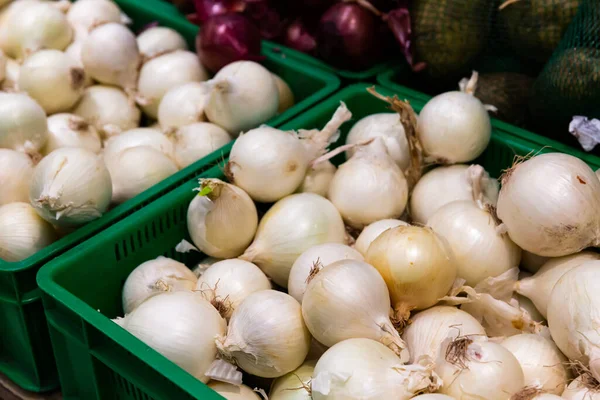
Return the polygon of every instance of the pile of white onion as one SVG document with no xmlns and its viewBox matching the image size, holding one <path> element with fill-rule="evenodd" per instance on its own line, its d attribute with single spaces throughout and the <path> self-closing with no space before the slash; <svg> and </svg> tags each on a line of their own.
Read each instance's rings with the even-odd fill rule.
<svg viewBox="0 0 600 400">
<path fill-rule="evenodd" d="M 251 61 L 239 61 L 224 67 L 212 80 L 182 35 L 169 27 L 150 27 L 136 36 L 128 25 L 132 22 L 112 0 L 78 0 L 72 3 L 66 1 L 22 0 L 18 1 L 1 1 L 0 36 L 0 207 L 12 205 L 3 209 L 0 224 L 0 259 L 7 261 L 21 261 L 50 244 L 59 236 L 101 217 L 111 207 L 127 201 L 227 144 L 242 131 L 257 127 L 294 104 L 288 84 L 259 64 Z M 29 203 L 41 218 L 33 218 L 21 203 Z"/>
<path fill-rule="evenodd" d="M 600 336 L 596 329 L 600 312 L 600 254 L 588 248 L 600 241 L 600 182 L 588 166 L 573 156 L 551 153 L 523 160 L 505 171 L 501 187 L 480 165 L 455 164 L 470 161 L 481 153 L 490 137 L 486 107 L 471 95 L 473 79 L 465 90 L 432 99 L 418 120 L 408 103 L 383 97 L 397 114 L 374 114 L 356 122 L 345 145 L 326 153 L 330 141 L 352 114 L 342 102 L 326 126 L 289 133 L 263 125 L 240 136 L 223 171 L 229 183 L 217 178 L 202 178 L 191 196 L 186 220 L 189 237 L 177 246 L 178 255 L 186 264 L 160 257 L 135 267 L 123 287 L 123 317 L 116 322 L 229 399 L 256 399 L 263 389 L 270 399 L 451 399 L 522 400 L 564 398 L 580 399 L 600 395 Z M 448 116 L 449 131 L 470 149 L 433 143 L 440 120 Z M 248 388 L 249 375 L 274 380 L 271 387 Z M 328 160 L 344 151 L 349 159 L 337 168 Z M 451 162 L 423 173 L 422 161 Z M 176 299 L 183 304 L 170 314 L 166 306 Z M 167 153 L 174 150 L 155 143 L 148 146 Z M 519 270 L 520 263 L 537 272 L 533 275 Z M 199 333 L 194 331 L 206 319 L 208 326 Z M 200 253 L 210 258 L 198 262 Z M 467 129 L 469 120 L 478 129 Z M 469 132 L 479 137 L 466 140 Z M 195 84 L 184 89 L 196 91 Z"/>
</svg>

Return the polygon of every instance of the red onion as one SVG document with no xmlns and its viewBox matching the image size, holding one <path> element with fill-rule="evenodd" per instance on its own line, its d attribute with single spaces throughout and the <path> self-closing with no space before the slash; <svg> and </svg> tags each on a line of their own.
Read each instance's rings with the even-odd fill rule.
<svg viewBox="0 0 600 400">
<path fill-rule="evenodd" d="M 302 21 L 298 19 L 288 26 L 284 40 L 285 45 L 299 51 L 306 53 L 310 53 L 316 48 L 317 44 L 315 37 L 306 27 Z"/>
<path fill-rule="evenodd" d="M 425 63 L 414 63 L 414 47 L 412 44 L 412 34 L 410 14 L 407 5 L 403 5 L 391 11 L 384 17 L 388 25 L 397 41 L 406 60 L 413 70 L 413 71 L 417 72 L 425 68 Z"/>
<path fill-rule="evenodd" d="M 211 71 L 216 72 L 229 63 L 240 60 L 244 60 L 259 61 L 265 58 L 260 55 L 261 49 L 261 36 L 259 31 L 248 18 L 243 15 L 234 13 L 220 15 L 214 16 L 205 21 L 196 39 L 196 50 L 199 56 L 201 63 Z"/>
<path fill-rule="evenodd" d="M 381 29 L 382 25 L 375 13 L 354 2 L 343 2 L 335 4 L 326 11 L 321 18 L 317 38 L 319 55 L 328 63 L 346 69 L 362 69 L 373 65 L 380 60 L 387 40 Z"/>
<path fill-rule="evenodd" d="M 245 0 L 246 6 L 245 15 L 249 16 L 255 23 L 259 29 L 263 38 L 270 40 L 280 36 L 283 32 L 285 27 L 285 22 L 278 11 L 270 5 L 268 0 Z"/>
<path fill-rule="evenodd" d="M 243 0 L 195 0 L 196 15 L 195 20 L 199 23 L 203 23 L 213 16 L 215 16 L 233 12 L 244 12 L 247 3 Z"/>
</svg>

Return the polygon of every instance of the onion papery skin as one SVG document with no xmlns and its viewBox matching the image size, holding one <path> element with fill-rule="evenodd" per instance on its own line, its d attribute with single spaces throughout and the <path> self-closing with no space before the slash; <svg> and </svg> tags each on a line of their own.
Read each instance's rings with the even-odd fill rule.
<svg viewBox="0 0 600 400">
<path fill-rule="evenodd" d="M 327 200 L 320 196 L 310 193 L 302 193 L 288 196 L 273 205 L 260 221 L 254 241 L 240 258 L 255 263 L 277 284 L 283 287 L 287 286 L 291 268 L 296 259 L 305 251 L 315 245 L 327 243 L 346 243 L 345 227 L 337 209 Z"/>
<path fill-rule="evenodd" d="M 431 308 L 417 313 L 411 317 L 411 323 L 407 326 L 401 336 L 411 351 L 409 362 L 414 362 L 424 355 L 431 357 L 434 360 L 438 358 L 443 341 L 448 338 L 469 337 L 475 340 L 487 340 L 485 330 L 481 324 L 473 317 L 469 314 L 455 307 L 445 306 L 436 306 Z"/>
<path fill-rule="evenodd" d="M 521 258 L 521 250 L 507 235 L 503 235 L 497 232 L 497 224 L 489 211 L 482 209 L 472 201 L 455 201 L 442 207 L 426 222 L 434 231 L 447 239 L 455 256 L 458 267 L 458 278 L 465 279 L 467 285 L 473 287 L 485 279 L 498 276 L 507 271 L 518 266 Z"/>
<path fill-rule="evenodd" d="M 425 309 L 434 305 L 450 291 L 457 274 L 457 265 L 455 257 L 446 240 L 429 228 L 413 226 L 399 226 L 383 232 L 370 246 L 367 253 L 366 261 L 377 269 L 385 281 L 389 290 L 392 301 L 392 306 L 396 313 L 395 317 L 400 321 L 407 320 L 411 311 Z"/>
<path fill-rule="evenodd" d="M 541 256 L 556 257 L 577 253 L 587 247 L 597 245 L 600 234 L 600 182 L 593 171 L 581 160 L 573 156 L 560 153 L 548 153 L 534 157 L 514 166 L 510 171 L 503 176 L 503 183 L 498 200 L 497 213 L 512 240 L 520 247 L 525 250 Z"/>
<path fill-rule="evenodd" d="M 595 310 L 600 309 L 600 261 L 589 261 L 564 274 L 558 281 L 553 288 L 547 310 L 548 324 L 552 338 L 564 355 L 572 361 L 578 361 L 589 367 L 590 371 L 597 380 L 600 378 L 600 334 L 597 329 L 598 319 Z"/>
<path fill-rule="evenodd" d="M 54 225 L 66 228 L 76 227 L 101 217 L 108 208 L 112 194 L 110 174 L 104 162 L 100 156 L 88 150 L 80 148 L 61 148 L 54 151 L 44 158 L 34 169 L 29 195 L 30 201 L 40 216 Z"/>
<path fill-rule="evenodd" d="M 547 309 L 553 288 L 558 281 L 564 274 L 586 262 L 600 259 L 600 254 L 592 251 L 584 251 L 571 255 L 549 259 L 533 276 L 522 279 L 516 283 L 515 288 L 516 292 L 530 299 L 534 304 L 544 318 L 547 318 Z"/>
<path fill-rule="evenodd" d="M 0 260 L 8 262 L 17 262 L 25 259 L 54 242 L 58 237 L 51 225 L 40 217 L 29 203 L 15 202 L 0 206 Z"/>
<path fill-rule="evenodd" d="M 366 338 L 380 342 L 391 348 L 400 358 L 403 363 L 409 359 L 409 352 L 389 318 L 390 306 L 389 293 L 383 280 L 376 270 L 370 265 L 362 261 L 352 260 L 343 260 L 334 263 L 318 272 L 310 281 L 303 298 L 302 305 L 302 313 L 305 321 L 311 333 L 316 340 L 326 346 L 330 347 L 344 340 L 354 338 Z"/>
<path fill-rule="evenodd" d="M 10 203 L 19 202 L 29 202 L 29 186 L 33 172 L 34 164 L 30 157 L 23 153 L 9 149 L 0 149 L 0 186 L 3 190 L 0 190 L 0 206 Z"/>
<path fill-rule="evenodd" d="M 116 322 L 129 332 L 204 383 L 208 382 L 209 378 L 204 375 L 217 355 L 217 348 L 214 341 L 215 336 L 225 334 L 227 327 L 226 321 L 219 314 L 209 302 L 204 299 L 200 293 L 179 291 L 159 294 L 150 298 L 141 304 L 131 313 Z"/>
<path fill-rule="evenodd" d="M 410 202 L 411 217 L 415 223 L 426 224 L 429 218 L 438 210 L 443 206 L 454 201 L 464 200 L 473 201 L 473 195 L 472 188 L 468 179 L 468 165 L 453 165 L 438 167 L 428 172 L 418 181 L 413 190 Z M 482 190 L 487 203 L 495 205 L 498 198 L 499 186 L 497 181 L 493 179 L 486 173 L 482 179 Z"/>
</svg>

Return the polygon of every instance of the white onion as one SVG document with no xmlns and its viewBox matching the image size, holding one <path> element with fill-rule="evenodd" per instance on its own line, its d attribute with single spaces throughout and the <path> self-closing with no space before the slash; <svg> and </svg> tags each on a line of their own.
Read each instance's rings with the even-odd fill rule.
<svg viewBox="0 0 600 400">
<path fill-rule="evenodd" d="M 185 39 L 176 31 L 167 27 L 156 26 L 148 29 L 142 32 L 137 38 L 138 47 L 140 52 L 146 59 L 177 50 L 187 50 L 187 45 Z"/>
<path fill-rule="evenodd" d="M 230 259 L 217 262 L 213 264 L 202 273 L 197 282 L 195 289 L 202 292 L 205 298 L 213 304 L 222 308 L 221 313 L 225 318 L 229 319 L 232 314 L 247 297 L 251 294 L 258 291 L 271 289 L 271 283 L 264 273 L 256 266 L 249 262 L 237 259 Z"/>
<path fill-rule="evenodd" d="M 474 341 L 468 338 L 460 338 L 453 340 L 448 340 L 443 346 L 435 370 L 442 380 L 444 384 L 440 392 L 454 397 L 458 399 L 475 398 L 490 400 L 505 400 L 522 389 L 524 385 L 524 374 L 518 361 L 511 352 L 499 344 L 488 341 Z"/>
<path fill-rule="evenodd" d="M 337 261 L 348 259 L 363 261 L 364 257 L 357 251 L 343 244 L 335 243 L 327 243 L 314 246 L 303 252 L 296 260 L 291 268 L 288 283 L 288 293 L 301 303 L 305 291 L 311 274 L 316 272 L 321 268 L 325 267 Z"/>
<path fill-rule="evenodd" d="M 274 79 L 277 86 L 279 103 L 277 112 L 281 113 L 292 107 L 295 103 L 294 95 L 291 89 L 287 83 L 280 77 L 276 74 L 272 73 Z"/>
<path fill-rule="evenodd" d="M 106 23 L 93 29 L 84 40 L 81 51 L 81 60 L 86 72 L 94 79 L 104 84 L 117 86 L 129 93 L 135 89 L 141 57 L 139 51 L 136 39 L 129 29 L 118 23 Z"/>
<path fill-rule="evenodd" d="M 47 155 L 34 169 L 29 195 L 31 203 L 42 218 L 60 227 L 76 227 L 101 217 L 109 206 L 112 192 L 111 187 L 111 177 L 101 157 L 86 149 L 80 148 L 60 148 Z"/>
<path fill-rule="evenodd" d="M 571 382 L 562 394 L 562 399 L 573 400 L 600 400 L 600 384 L 593 378 L 587 374 L 575 378 L 576 379 Z"/>
<path fill-rule="evenodd" d="M 302 193 L 314 193 L 326 197 L 329 189 L 330 184 L 337 170 L 337 168 L 329 161 L 319 162 L 315 167 L 309 167 L 303 181 L 295 192 Z"/>
<path fill-rule="evenodd" d="M 314 338 L 324 345 L 330 347 L 344 340 L 354 338 L 365 338 L 378 341 L 389 347 L 400 357 L 398 362 L 405 363 L 409 357 L 408 349 L 390 320 L 390 304 L 389 293 L 383 280 L 377 271 L 370 265 L 362 261 L 348 259 L 332 263 L 312 277 L 304 294 L 302 304 L 302 313 L 305 322 Z"/>
<path fill-rule="evenodd" d="M 9 262 L 17 262 L 25 259 L 52 243 L 57 239 L 57 235 L 51 225 L 40 217 L 29 203 L 17 202 L 1 205 L 0 208 L 0 259 Z"/>
<path fill-rule="evenodd" d="M 486 148 L 491 138 L 491 123 L 485 106 L 472 94 L 455 91 L 437 95 L 427 102 L 419 114 L 417 133 L 418 138 L 429 161 L 445 164 L 463 163 L 476 159 Z"/>
<path fill-rule="evenodd" d="M 532 273 L 536 273 L 549 258 L 547 257 L 539 256 L 535 254 L 531 253 L 527 251 L 522 251 L 521 263 L 521 267 L 527 271 Z"/>
<path fill-rule="evenodd" d="M 66 15 L 68 21 L 73 27 L 77 31 L 77 35 L 81 36 L 85 35 L 96 26 L 111 22 L 118 23 L 124 23 L 121 11 L 117 5 L 113 1 L 107 0 L 76 0 L 70 7 Z"/>
<path fill-rule="evenodd" d="M 388 154 L 382 138 L 376 137 L 372 143 L 358 147 L 353 157 L 339 167 L 330 184 L 328 197 L 340 212 L 346 223 L 354 228 L 360 228 L 382 219 L 400 217 L 404 212 L 408 199 L 408 183 L 402 171 Z"/>
<path fill-rule="evenodd" d="M 134 197 L 177 172 L 178 169 L 175 163 L 163 153 L 150 146 L 139 146 L 126 149 L 120 152 L 114 157 L 106 158 L 106 165 L 110 173 L 112 181 L 112 202 L 119 204 L 128 200 Z"/>
<path fill-rule="evenodd" d="M 439 380 L 433 371 L 432 365 L 428 363 L 409 365 L 403 365 L 394 352 L 377 342 L 367 339 L 356 338 L 343 341 L 337 344 L 326 352 L 316 364 L 311 384 L 312 388 L 312 399 L 317 400 L 335 399 L 354 400 L 408 400 L 418 393 L 434 391 L 439 387 Z"/>
<path fill-rule="evenodd" d="M 128 275 L 123 288 L 122 297 L 123 309 L 125 314 L 129 314 L 143 302 L 150 297 L 158 293 L 194 289 L 197 279 L 194 273 L 183 264 L 175 260 L 161 256 L 158 258 L 144 262 L 138 266 Z"/>
<path fill-rule="evenodd" d="M 405 171 L 410 165 L 410 151 L 404 128 L 397 113 L 377 113 L 363 118 L 356 123 L 349 132 L 346 141 L 347 144 L 355 144 L 360 143 L 372 138 L 381 137 L 388 153 L 401 170 Z M 347 153 L 348 160 L 355 152 L 355 149 L 350 149 Z"/>
<path fill-rule="evenodd" d="M 443 299 L 446 303 L 455 305 L 462 304 L 461 309 L 467 312 L 477 319 L 485 327 L 488 337 L 504 337 L 524 333 L 543 333 L 543 327 L 533 319 L 531 315 L 520 305 L 514 296 L 514 286 L 517 281 L 519 272 L 516 267 L 496 277 L 491 277 L 482 281 L 473 288 L 468 286 L 454 287 L 448 296 Z M 467 297 L 455 297 L 460 293 L 464 293 Z"/>
<path fill-rule="evenodd" d="M 515 292 L 512 296 L 517 302 L 521 308 L 528 312 L 534 322 L 545 323 L 546 319 L 540 312 L 533 303 L 530 299 Z"/>
<path fill-rule="evenodd" d="M 454 400 L 454 397 L 449 396 L 441 394 L 424 394 L 413 397 L 413 399 L 426 400 Z"/>
<path fill-rule="evenodd" d="M 217 345 L 221 357 L 233 361 L 245 371 L 253 375 L 270 378 L 283 376 L 297 368 L 302 364 L 309 350 L 311 337 L 302 318 L 301 308 L 298 302 L 290 296 L 284 293 L 271 290 L 263 290 L 249 295 L 236 309 L 232 315 L 226 337 L 217 337 Z"/>
<path fill-rule="evenodd" d="M 173 135 L 175 160 L 180 168 L 184 168 L 198 161 L 227 144 L 232 140 L 229 134 L 223 129 L 217 125 L 205 122 L 198 122 L 178 128 Z"/>
<path fill-rule="evenodd" d="M 11 58 L 7 58 L 6 61 L 5 72 L 5 76 L 1 87 L 3 91 L 15 91 L 18 87 L 18 82 L 20 71 L 20 63 Z"/>
<path fill-rule="evenodd" d="M 90 123 L 94 125 L 99 132 L 105 137 L 109 137 L 137 127 L 140 123 L 141 113 L 139 109 L 133 104 L 129 100 L 127 95 L 121 89 L 109 86 L 95 85 L 86 89 L 79 103 L 73 111 L 73 113 L 80 116 Z"/>
<path fill-rule="evenodd" d="M 447 239 L 455 256 L 458 268 L 458 278 L 465 279 L 467 285 L 474 286 L 486 278 L 498 276 L 512 268 L 518 267 L 521 256 L 521 249 L 511 241 L 508 235 L 497 233 L 497 224 L 491 212 L 472 201 L 456 201 L 445 205 L 436 211 L 427 223 L 434 231 Z"/>
<path fill-rule="evenodd" d="M 471 185 L 470 172 L 474 169 L 466 165 L 452 165 L 439 167 L 425 174 L 417 183 L 411 195 L 410 208 L 412 218 L 414 222 L 425 224 L 430 217 L 440 208 L 444 205 L 454 201 L 463 200 L 473 201 L 472 183 Z M 482 179 L 481 185 L 484 198 L 488 204 L 495 205 L 498 197 L 498 182 L 485 173 Z"/>
<path fill-rule="evenodd" d="M 34 164 L 29 156 L 20 152 L 13 150 L 0 148 L 0 189 L 0 206 L 14 202 L 29 202 L 29 186 L 33 172 Z"/>
<path fill-rule="evenodd" d="M 229 258 L 236 257 L 243 253 L 253 239 L 258 225 L 258 217 L 256 207 L 248 195 L 241 189 L 235 186 L 216 179 L 200 179 L 199 194 L 190 203 L 187 213 L 187 224 L 191 239 L 202 252 L 210 256 L 220 258 Z"/>
<path fill-rule="evenodd" d="M 236 137 L 242 132 L 256 127 L 276 115 L 279 105 L 279 94 L 276 82 L 271 73 L 260 64 L 250 61 L 236 61 L 222 68 L 213 78 L 214 86 L 205 110 L 209 120 L 227 130 L 232 136 Z M 248 107 L 249 103 L 253 107 Z"/>
<path fill-rule="evenodd" d="M 158 110 L 158 120 L 162 129 L 167 130 L 187 125 L 193 123 L 205 121 L 204 109 L 208 96 L 208 91 L 204 84 L 197 82 L 189 82 L 173 87 L 167 91 L 160 102 Z"/>
<path fill-rule="evenodd" d="M 425 309 L 434 305 L 450 291 L 456 277 L 458 265 L 451 249 L 446 240 L 427 227 L 407 226 L 400 226 L 387 230 L 375 239 L 370 246 L 367 253 L 366 261 L 377 269 L 385 281 L 390 293 L 395 314 L 395 318 L 399 321 L 407 321 L 411 311 Z"/>
<path fill-rule="evenodd" d="M 19 89 L 26 92 L 43 107 L 48 114 L 69 111 L 84 93 L 85 72 L 69 55 L 57 50 L 41 50 L 27 58 L 21 67 L 18 84 Z"/>
<path fill-rule="evenodd" d="M 215 358 L 217 351 L 214 339 L 217 335 L 225 334 L 227 327 L 226 323 L 212 305 L 198 293 L 182 291 L 163 293 L 152 297 L 138 306 L 133 312 L 115 321 L 132 334 L 201 381 L 208 382 L 205 374 Z"/>
<path fill-rule="evenodd" d="M 34 154 L 41 150 L 47 140 L 47 130 L 46 115 L 42 107 L 36 103 L 33 99 L 25 94 L 15 93 L 0 93 L 0 148 L 8 148 L 27 153 Z"/>
<path fill-rule="evenodd" d="M 174 148 L 173 144 L 169 138 L 157 129 L 147 128 L 135 128 L 127 131 L 123 133 L 109 138 L 105 143 L 104 156 L 108 163 L 118 157 L 120 153 L 128 149 L 143 146 L 148 146 L 162 153 L 169 158 L 174 160 Z"/>
<path fill-rule="evenodd" d="M 264 400 L 253 390 L 244 384 L 239 386 L 223 382 L 211 381 L 207 386 L 228 400 Z"/>
<path fill-rule="evenodd" d="M 561 277 L 567 272 L 577 267 L 585 262 L 600 259 L 600 254 L 590 251 L 585 251 L 571 255 L 550 259 L 539 269 L 539 271 L 531 277 L 523 279 L 517 282 L 514 290 L 532 300 L 536 307 L 545 318 L 547 317 L 547 309 L 552 290 Z"/>
<path fill-rule="evenodd" d="M 442 344 L 447 338 L 455 339 L 458 337 L 468 337 L 475 341 L 484 340 L 488 340 L 485 331 L 481 324 L 469 314 L 455 307 L 443 306 L 436 306 L 420 312 L 411 317 L 411 323 L 407 326 L 401 336 L 410 350 L 410 355 L 409 362 L 414 362 L 424 355 L 429 356 L 432 360 L 436 360 L 440 353 Z"/>
<path fill-rule="evenodd" d="M 542 390 L 547 393 L 556 394 L 561 395 L 567 385 L 569 377 L 569 372 L 566 365 L 567 360 L 557 347 L 551 340 L 535 334 L 521 334 L 504 339 L 500 344 L 508 349 L 518 360 L 524 373 L 525 385 L 534 387 Z"/>
<path fill-rule="evenodd" d="M 82 118 L 73 114 L 63 113 L 50 116 L 47 120 L 48 128 L 48 139 L 43 153 L 48 154 L 59 148 L 66 147 L 79 147 L 87 149 L 95 153 L 99 153 L 102 149 L 102 143 L 98 133 L 94 127 L 88 123 Z"/>
<path fill-rule="evenodd" d="M 375 239 L 382 233 L 390 228 L 394 228 L 398 226 L 408 226 L 409 224 L 403 221 L 395 219 L 384 219 L 372 223 L 364 228 L 356 240 L 354 247 L 359 252 L 364 256 L 366 256 L 368 248 Z"/>
<path fill-rule="evenodd" d="M 503 176 L 502 185 L 498 201 L 497 212 L 512 240 L 523 249 L 542 256 L 556 257 L 576 253 L 587 247 L 600 244 L 600 182 L 590 167 L 576 157 L 560 153 L 550 153 L 536 156 L 515 166 Z"/>
<path fill-rule="evenodd" d="M 310 163 L 321 155 L 338 129 L 343 123 L 351 118 L 351 114 L 343 101 L 330 120 L 322 130 L 300 131 L 300 136 L 291 130 L 286 132 L 266 126 L 262 126 L 240 135 L 233 145 L 225 171 L 230 181 L 245 190 L 255 201 L 264 202 L 274 202 L 294 192 L 302 183 L 306 175 Z"/>
<path fill-rule="evenodd" d="M 320 196 L 310 193 L 302 193 L 288 196 L 274 204 L 262 218 L 259 225 L 253 242 L 240 258 L 255 263 L 277 284 L 283 287 L 287 286 L 291 268 L 296 259 L 305 251 L 315 245 L 327 243 L 345 243 L 346 239 L 345 227 L 337 209 L 327 200 Z"/>
<path fill-rule="evenodd" d="M 74 41 L 64 50 L 65 54 L 69 56 L 78 66 L 83 67 L 83 61 L 82 63 L 81 53 L 84 41 L 83 39 L 88 36 L 87 35 L 83 38 L 78 38 L 76 37 Z M 83 86 L 86 88 L 94 85 L 94 81 L 89 74 L 85 74 Z M 109 1 L 107 0 L 99 0 L 102 1 Z"/>
<path fill-rule="evenodd" d="M 298 368 L 291 372 L 273 381 L 269 395 L 269 400 L 312 400 L 310 386 L 310 384 L 316 363 L 316 359 L 315 360 L 307 361 Z"/>
<path fill-rule="evenodd" d="M 63 12 L 51 2 L 31 1 L 21 1 L 11 4 L 12 9 L 8 9 L 2 19 L 0 26 L 0 43 L 7 56 L 22 59 L 28 55 L 42 49 L 49 49 L 64 50 L 73 39 L 73 31 Z"/>
<path fill-rule="evenodd" d="M 145 114 L 154 119 L 158 118 L 158 111 L 159 105 L 163 97 L 170 89 L 189 82 L 199 82 L 204 81 L 208 78 L 208 74 L 199 61 L 197 55 L 189 51 L 177 50 L 166 54 L 158 56 L 145 62 L 140 70 L 138 84 L 138 92 L 147 102 L 141 105 Z"/>
<path fill-rule="evenodd" d="M 597 311 L 600 307 L 600 261 L 588 261 L 564 274 L 555 285 L 551 294 L 547 309 L 548 324 L 553 340 L 561 351 L 572 361 L 578 361 L 588 366 L 595 379 L 600 379 L 600 333 L 597 328 L 598 324 L 598 316 Z"/>
</svg>

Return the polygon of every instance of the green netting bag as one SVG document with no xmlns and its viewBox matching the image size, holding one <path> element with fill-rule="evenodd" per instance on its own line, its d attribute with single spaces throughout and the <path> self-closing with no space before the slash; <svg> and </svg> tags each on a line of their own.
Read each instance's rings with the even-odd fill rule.
<svg viewBox="0 0 600 400">
<path fill-rule="evenodd" d="M 477 88 L 474 94 L 483 104 L 493 105 L 498 110 L 491 115 L 506 122 L 519 126 L 525 126 L 527 122 L 527 107 L 530 97 L 533 79 L 527 75 L 511 72 L 493 72 L 480 74 L 478 81 Z"/>
<path fill-rule="evenodd" d="M 582 0 L 503 0 L 498 2 L 498 7 L 493 38 L 498 40 L 504 49 L 511 52 L 533 68 L 542 66 L 550 57 L 559 44 L 569 25 L 575 16 Z"/>
<path fill-rule="evenodd" d="M 425 79 L 455 86 L 459 79 L 465 75 L 469 75 L 475 61 L 485 48 L 490 34 L 494 9 L 494 1 L 488 0 L 413 0 L 411 11 L 411 17 L 413 21 L 413 40 L 417 62 L 426 62 L 426 69 L 421 73 Z"/>
<path fill-rule="evenodd" d="M 582 0 L 412 0 L 411 15 L 413 22 L 413 42 L 417 62 L 426 62 L 426 69 L 418 76 L 420 84 L 425 81 L 432 91 L 454 88 L 458 79 L 469 75 L 474 68 L 481 73 L 519 73 L 535 78 L 554 51 L 575 15 Z"/>
<path fill-rule="evenodd" d="M 531 116 L 538 132 L 569 144 L 576 145 L 576 140 L 569 133 L 569 124 L 573 116 L 600 117 L 600 0 L 583 0 L 576 16 L 560 43 L 534 84 L 530 107 Z"/>
</svg>

